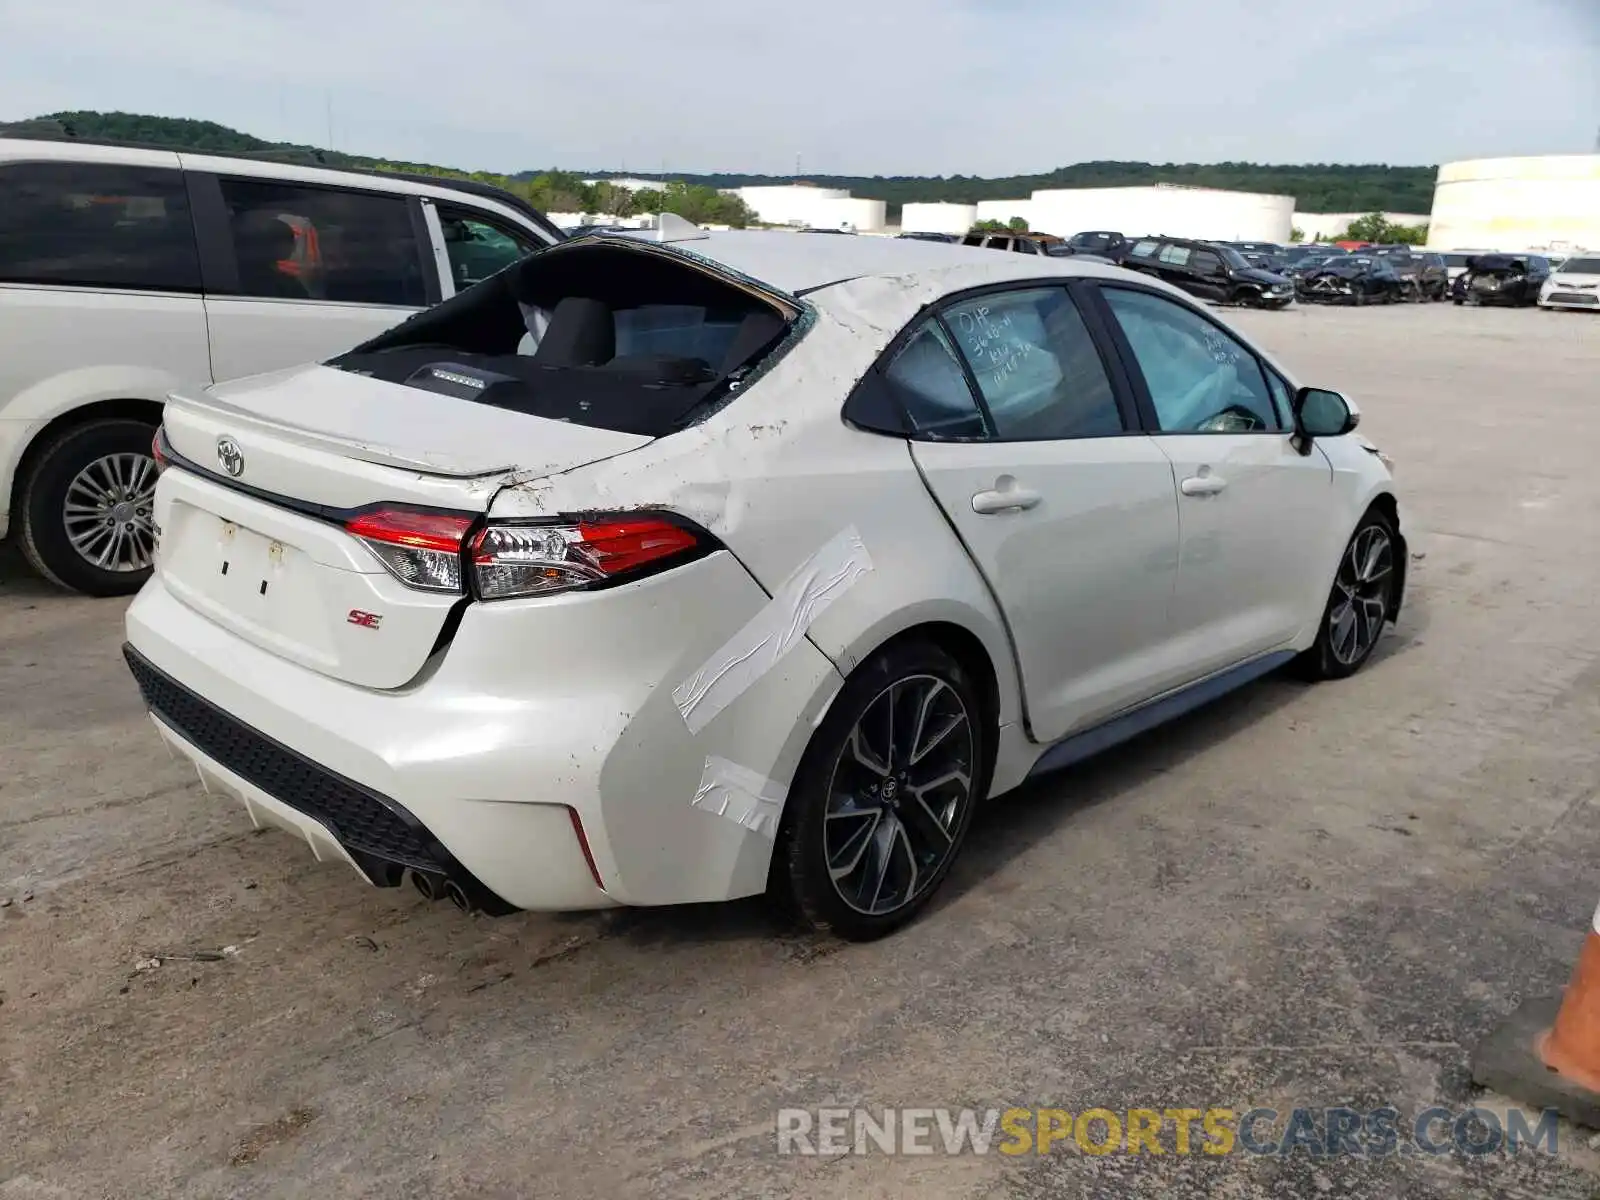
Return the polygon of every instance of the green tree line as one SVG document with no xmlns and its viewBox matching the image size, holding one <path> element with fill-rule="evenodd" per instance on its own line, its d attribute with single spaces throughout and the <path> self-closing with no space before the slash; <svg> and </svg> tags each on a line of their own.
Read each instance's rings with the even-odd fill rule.
<svg viewBox="0 0 1600 1200">
<path fill-rule="evenodd" d="M 817 176 L 806 177 L 722 174 L 660 176 L 660 205 L 695 220 L 739 225 L 751 218 L 726 198 L 713 199 L 721 188 L 801 182 L 840 188 L 887 202 L 892 219 L 904 203 L 935 201 L 974 203 L 987 199 L 1021 199 L 1037 189 L 1073 187 L 1140 186 L 1162 183 L 1293 195 L 1302 212 L 1430 212 L 1436 167 L 1426 166 L 1319 164 L 1269 165 L 1238 162 L 1191 164 L 1099 161 L 1068 165 L 1042 174 L 1003 177 Z M 48 134 L 57 129 L 76 137 L 125 141 L 222 154 L 253 154 L 339 166 L 417 170 L 500 182 L 507 177 L 416 163 L 399 163 L 288 143 L 273 143 L 213 122 L 135 114 L 83 111 L 48 114 L 13 129 Z M 553 211 L 606 211 L 604 202 L 629 208 L 612 185 L 584 185 L 580 176 L 569 171 L 524 171 L 509 177 L 509 184 L 536 204 Z M 633 211 L 650 211 L 658 195 L 649 192 L 636 196 Z M 596 171 L 589 176 L 603 179 L 621 172 Z"/>
</svg>

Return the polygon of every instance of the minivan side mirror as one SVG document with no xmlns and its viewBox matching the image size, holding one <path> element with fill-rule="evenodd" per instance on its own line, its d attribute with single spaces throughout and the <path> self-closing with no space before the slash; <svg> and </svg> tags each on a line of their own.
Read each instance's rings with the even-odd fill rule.
<svg viewBox="0 0 1600 1200">
<path fill-rule="evenodd" d="M 1318 437 L 1338 437 L 1352 432 L 1359 424 L 1359 413 L 1343 395 L 1330 390 L 1303 386 L 1296 394 L 1293 402 L 1296 424 L 1294 444 L 1302 455 L 1309 454 L 1313 440 Z"/>
</svg>

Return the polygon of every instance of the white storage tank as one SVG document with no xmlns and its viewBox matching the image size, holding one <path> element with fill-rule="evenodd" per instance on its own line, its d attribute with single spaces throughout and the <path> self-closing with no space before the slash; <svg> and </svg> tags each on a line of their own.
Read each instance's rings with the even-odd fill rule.
<svg viewBox="0 0 1600 1200">
<path fill-rule="evenodd" d="M 815 219 L 808 223 L 819 228 L 838 229 L 864 233 L 881 232 L 886 226 L 886 201 L 853 197 L 846 193 L 841 196 L 824 200 L 817 204 Z"/>
<path fill-rule="evenodd" d="M 812 226 L 818 224 L 825 201 L 849 198 L 848 190 L 823 188 L 806 185 L 744 186 L 733 191 L 755 214 L 758 220 L 766 224 Z"/>
<path fill-rule="evenodd" d="M 1290 239 L 1295 201 L 1293 196 L 1242 192 L 1174 185 L 1142 187 L 1055 189 L 1034 191 L 1031 206 L 1032 228 L 1065 237 L 1082 231 L 1113 230 L 1130 236 L 1159 235 L 1214 240 L 1243 240 L 1285 243 Z"/>
<path fill-rule="evenodd" d="M 978 220 L 976 205 L 941 202 L 903 204 L 900 227 L 906 233 L 932 233 L 958 235 L 966 234 Z"/>
<path fill-rule="evenodd" d="M 1439 169 L 1427 244 L 1433 249 L 1488 248 L 1510 251 L 1600 249 L 1600 154 L 1568 155 L 1471 160 L 1445 164 Z"/>
</svg>

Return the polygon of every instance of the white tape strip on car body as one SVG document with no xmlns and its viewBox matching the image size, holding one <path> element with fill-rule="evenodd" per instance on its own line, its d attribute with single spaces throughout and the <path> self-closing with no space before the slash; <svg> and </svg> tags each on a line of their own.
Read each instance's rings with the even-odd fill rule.
<svg viewBox="0 0 1600 1200">
<path fill-rule="evenodd" d="M 710 721 L 772 668 L 802 639 L 818 615 L 872 568 L 870 555 L 853 525 L 829 541 L 799 567 L 761 610 L 693 675 L 675 688 L 671 697 L 692 734 L 700 732 Z"/>
<path fill-rule="evenodd" d="M 785 788 L 749 769 L 719 757 L 707 756 L 702 778 L 692 801 L 693 806 L 726 818 L 770 840 L 775 839 L 786 796 Z"/>
</svg>

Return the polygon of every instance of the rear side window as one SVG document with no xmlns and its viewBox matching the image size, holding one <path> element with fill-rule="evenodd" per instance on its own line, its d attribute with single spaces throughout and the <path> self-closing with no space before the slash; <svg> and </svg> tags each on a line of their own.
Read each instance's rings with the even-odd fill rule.
<svg viewBox="0 0 1600 1200">
<path fill-rule="evenodd" d="M 975 401 L 964 371 L 942 328 L 931 322 L 924 325 L 895 357 L 885 374 L 912 427 L 913 436 L 934 439 L 981 439 L 987 434 L 987 428 Z"/>
<path fill-rule="evenodd" d="M 422 307 L 426 302 L 422 255 L 406 198 L 279 182 L 223 178 L 220 182 L 229 218 L 242 295 L 258 297 Z"/>
<path fill-rule="evenodd" d="M 1160 243 L 1152 241 L 1142 241 L 1135 244 L 1129 252 L 1130 257 L 1141 258 L 1153 257 Z"/>
<path fill-rule="evenodd" d="M 954 305 L 942 314 L 976 380 L 996 437 L 1000 440 L 1052 440 L 1123 433 L 1122 419 L 1103 362 L 1073 300 L 1064 288 L 1043 288 L 986 295 Z"/>
<path fill-rule="evenodd" d="M 168 291 L 199 291 L 200 285 L 197 249 L 183 177 L 176 169 L 61 163 L 25 163 L 0 168 L 0 281 Z"/>
<path fill-rule="evenodd" d="M 1167 245 L 1162 248 L 1159 255 L 1159 261 L 1168 265 L 1181 266 L 1188 264 L 1191 255 L 1191 248 L 1178 245 Z"/>
</svg>

